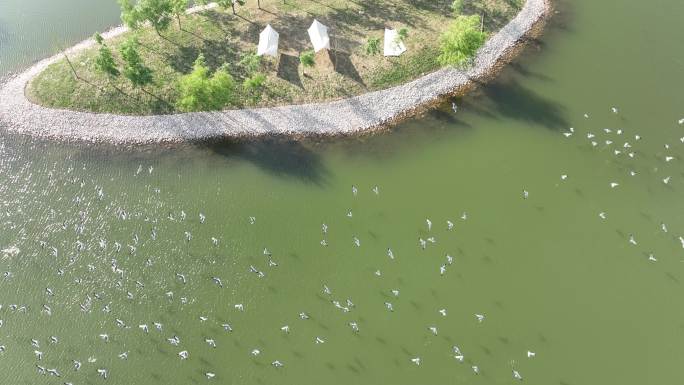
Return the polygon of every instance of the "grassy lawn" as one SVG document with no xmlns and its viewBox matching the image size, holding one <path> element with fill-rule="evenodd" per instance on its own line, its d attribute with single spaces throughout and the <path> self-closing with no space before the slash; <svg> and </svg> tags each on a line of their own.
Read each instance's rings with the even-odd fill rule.
<svg viewBox="0 0 684 385">
<path fill-rule="evenodd" d="M 262 10 L 257 9 L 256 0 L 247 0 L 245 6 L 239 7 L 237 16 L 232 15 L 231 10 L 216 9 L 182 17 L 180 29 L 176 22 L 159 37 L 152 28 L 143 28 L 137 32 L 144 63 L 154 70 L 154 83 L 144 89 L 150 93 L 134 88 L 121 76 L 112 84 L 105 75 L 97 72 L 94 65 L 97 49 L 89 49 L 70 59 L 81 79 L 76 78 L 65 60 L 55 63 L 33 80 L 27 89 L 28 97 L 45 106 L 87 111 L 129 114 L 160 114 L 177 112 L 174 105 L 178 97 L 178 78 L 189 72 L 195 59 L 201 52 L 212 71 L 225 63 L 240 86 L 249 73 L 238 63 L 245 53 L 255 52 L 259 33 L 269 22 L 280 34 L 280 58 L 264 58 L 258 71 L 267 77 L 261 90 L 248 92 L 238 85 L 235 99 L 228 108 L 282 105 L 324 101 L 347 97 L 400 84 L 438 69 L 439 37 L 454 17 L 450 7 L 453 0 L 377 0 L 356 2 L 343 0 L 261 0 Z M 462 14 L 484 14 L 484 30 L 491 33 L 502 27 L 522 6 L 523 0 L 463 0 Z M 299 62 L 299 53 L 311 48 L 307 30 L 314 18 L 328 26 L 332 47 L 328 61 L 317 56 L 317 64 L 312 68 L 304 68 Z M 408 29 L 407 52 L 397 58 L 384 58 L 382 54 L 368 55 L 365 46 L 369 37 L 381 38 L 380 51 L 385 27 Z M 115 61 L 121 62 L 118 46 L 126 37 L 122 36 L 106 42 L 114 50 Z"/>
</svg>

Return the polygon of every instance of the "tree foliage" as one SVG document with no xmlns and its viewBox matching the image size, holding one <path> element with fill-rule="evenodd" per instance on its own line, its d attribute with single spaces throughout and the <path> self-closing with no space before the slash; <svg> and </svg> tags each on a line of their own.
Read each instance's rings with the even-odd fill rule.
<svg viewBox="0 0 684 385">
<path fill-rule="evenodd" d="M 121 18 L 125 25 L 132 29 L 136 29 L 143 23 L 148 22 L 155 30 L 159 34 L 167 29 L 172 21 L 172 17 L 175 13 L 174 6 L 175 0 L 137 0 L 135 3 L 134 0 L 118 0 L 122 11 Z"/>
<path fill-rule="evenodd" d="M 171 4 L 172 11 L 175 16 L 177 20 L 179 30 L 180 28 L 181 30 L 181 21 L 180 17 L 185 14 L 186 11 L 188 6 L 188 0 L 170 0 Z"/>
<path fill-rule="evenodd" d="M 138 49 L 139 43 L 134 36 L 123 42 L 120 48 L 120 52 L 124 62 L 123 75 L 130 80 L 134 87 L 143 87 L 153 82 L 153 72 L 149 67 L 145 66 L 140 56 Z"/>
<path fill-rule="evenodd" d="M 220 6 L 227 9 L 230 6 L 234 15 L 236 14 L 236 5 L 240 5 L 241 6 L 245 5 L 245 1 L 243 0 L 216 0 L 216 3 Z"/>
<path fill-rule="evenodd" d="M 197 58 L 190 73 L 180 78 L 178 85 L 178 89 L 180 96 L 175 107 L 182 111 L 190 112 L 197 111 L 220 110 L 232 101 L 235 87 L 233 77 L 229 74 L 226 64 L 218 69 L 210 76 L 210 72 L 205 62 L 204 56 L 201 53 Z"/>
<path fill-rule="evenodd" d="M 134 0 L 117 0 L 119 4 L 121 11 L 121 19 L 124 24 L 128 27 L 133 29 L 137 28 L 139 23 L 138 16 L 135 5 Z"/>
<path fill-rule="evenodd" d="M 464 64 L 474 56 L 478 50 L 486 40 L 486 33 L 480 31 L 480 19 L 478 15 L 470 16 L 458 16 L 441 38 L 441 53 L 439 57 L 440 63 L 444 65 L 460 65 Z"/>
<path fill-rule="evenodd" d="M 452 4 L 450 6 L 455 15 L 459 15 L 462 13 L 463 9 L 463 0 L 453 0 Z"/>
<path fill-rule="evenodd" d="M 100 45 L 98 52 L 98 55 L 95 60 L 95 68 L 99 71 L 106 74 L 111 78 L 115 78 L 119 76 L 120 72 L 115 61 L 111 50 L 104 42 L 104 40 L 100 34 L 96 33 L 94 36 L 95 41 Z"/>
</svg>

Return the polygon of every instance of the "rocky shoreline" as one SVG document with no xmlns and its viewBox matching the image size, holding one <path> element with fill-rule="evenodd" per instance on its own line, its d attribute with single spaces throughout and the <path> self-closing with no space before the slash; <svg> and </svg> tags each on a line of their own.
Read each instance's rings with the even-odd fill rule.
<svg viewBox="0 0 684 385">
<path fill-rule="evenodd" d="M 9 132 L 56 140 L 129 144 L 170 143 L 213 140 L 228 138 L 254 138 L 266 136 L 284 136 L 297 137 L 350 135 L 381 129 L 426 109 L 452 95 L 463 94 L 475 84 L 489 79 L 518 52 L 526 37 L 537 32 L 550 10 L 550 0 L 527 0 L 517 16 L 487 41 L 479 51 L 471 68 L 465 71 L 452 68 L 445 68 L 403 85 L 342 100 L 322 103 L 265 108 L 150 116 L 132 116 L 81 112 L 48 108 L 32 103 L 25 95 L 26 84 L 49 65 L 60 59 L 60 54 L 38 62 L 22 73 L 9 77 L 0 86 L 0 128 Z M 92 40 L 87 40 L 69 49 L 67 53 L 72 54 L 93 45 Z M 126 28 L 118 27 L 102 35 L 107 39 L 125 32 Z"/>
</svg>

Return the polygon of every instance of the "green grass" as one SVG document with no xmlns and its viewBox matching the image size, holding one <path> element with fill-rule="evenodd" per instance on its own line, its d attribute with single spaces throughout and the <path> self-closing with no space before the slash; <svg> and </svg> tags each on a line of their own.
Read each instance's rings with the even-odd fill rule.
<svg viewBox="0 0 684 385">
<path fill-rule="evenodd" d="M 383 89 L 402 84 L 414 79 L 421 75 L 432 72 L 441 67 L 437 59 L 439 52 L 436 47 L 431 46 L 424 48 L 412 55 L 401 56 L 390 68 L 380 70 L 372 74 L 370 86 L 374 89 Z"/>
<path fill-rule="evenodd" d="M 256 1 L 247 2 L 246 6 L 238 8 L 238 16 L 233 16 L 230 10 L 212 10 L 182 18 L 182 30 L 174 23 L 160 38 L 150 27 L 137 31 L 144 63 L 154 70 L 154 83 L 143 90 L 133 88 L 122 76 L 111 83 L 105 75 L 97 72 L 94 65 L 97 48 L 89 49 L 71 59 L 81 80 L 76 79 L 67 63 L 63 60 L 50 66 L 33 80 L 27 90 L 27 95 L 36 102 L 51 107 L 87 111 L 138 115 L 176 113 L 175 105 L 178 98 L 178 79 L 190 71 L 198 54 L 204 54 L 209 68 L 214 70 L 226 62 L 237 86 L 242 84 L 256 71 L 240 60 L 249 52 L 255 52 L 259 33 L 268 22 L 280 33 L 280 62 L 270 59 L 261 60 L 256 72 L 266 75 L 261 87 L 236 87 L 235 97 L 228 108 L 237 108 L 317 102 L 347 97 L 404 83 L 439 68 L 437 61 L 439 45 L 438 38 L 454 18 L 450 8 L 451 0 L 379 0 L 360 2 L 341 0 L 286 0 L 261 0 L 263 10 L 256 9 Z M 523 0 L 463 0 L 463 14 L 485 14 L 485 32 L 494 32 L 518 12 Z M 304 69 L 299 60 L 300 54 L 311 48 L 306 31 L 314 17 L 329 27 L 333 38 L 333 65 L 327 65 L 317 57 L 314 67 Z M 381 53 L 373 55 L 366 52 L 366 44 L 370 38 L 382 39 L 385 26 L 408 29 L 407 52 L 398 58 L 384 58 Z M 126 35 L 105 42 L 112 48 L 115 61 L 122 64 L 119 47 Z"/>
</svg>

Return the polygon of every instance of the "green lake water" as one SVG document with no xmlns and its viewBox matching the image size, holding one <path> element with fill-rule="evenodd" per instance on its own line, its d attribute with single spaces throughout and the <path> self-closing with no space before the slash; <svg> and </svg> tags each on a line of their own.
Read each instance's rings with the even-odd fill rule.
<svg viewBox="0 0 684 385">
<path fill-rule="evenodd" d="M 374 384 L 514 384 L 513 369 L 529 384 L 589 385 L 598 384 L 645 385 L 684 383 L 684 249 L 679 239 L 684 233 L 684 126 L 676 122 L 684 116 L 684 35 L 680 26 L 684 3 L 673 0 L 611 2 L 578 0 L 557 2 L 558 12 L 545 31 L 495 83 L 461 100 L 457 115 L 448 105 L 387 132 L 360 138 L 319 142 L 260 141 L 255 143 L 133 148 L 58 144 L 0 133 L 0 251 L 0 273 L 0 384 Z M 117 21 L 118 13 L 110 1 L 4 1 L 0 5 L 0 64 L 3 72 L 15 70 L 54 51 L 55 45 L 77 41 Z M 40 375 L 36 365 L 59 370 L 61 378 Z M 460 347 L 463 363 L 454 357 L 453 346 Z M 423 250 L 418 239 L 435 239 Z M 74 371 L 72 360 L 83 362 L 80 371 Z M 108 369 L 106 382 L 96 371 Z M 166 341 L 178 335 L 178 347 Z"/>
</svg>

